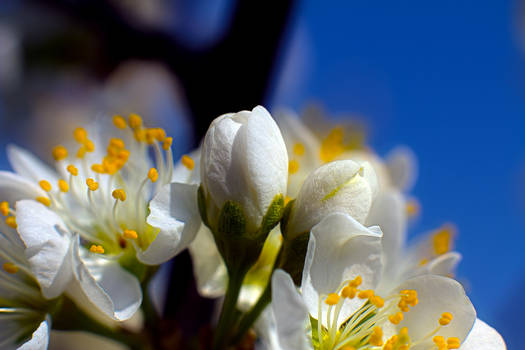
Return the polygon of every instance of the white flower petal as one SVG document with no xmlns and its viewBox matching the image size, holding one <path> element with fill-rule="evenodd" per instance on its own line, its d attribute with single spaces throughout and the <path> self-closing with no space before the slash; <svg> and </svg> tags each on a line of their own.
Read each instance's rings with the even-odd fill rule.
<svg viewBox="0 0 525 350">
<path fill-rule="evenodd" d="M 64 290 L 73 277 L 72 271 L 71 234 L 67 231 L 66 226 L 60 217 L 56 214 L 48 209 L 44 205 L 32 200 L 21 200 L 16 203 L 17 221 L 19 234 L 26 247 L 26 256 L 30 264 L 32 270 L 42 289 L 43 295 L 47 298 L 54 298 L 60 295 Z"/>
<path fill-rule="evenodd" d="M 317 318 L 319 301 L 319 295 L 325 295 L 336 292 L 342 282 L 360 275 L 363 281 L 361 289 L 375 289 L 381 277 L 382 266 L 381 257 L 381 230 L 377 227 L 366 228 L 349 215 L 341 213 L 335 213 L 328 216 L 312 229 L 303 273 L 302 288 L 303 296 L 311 315 Z M 354 299 L 346 301 L 341 313 L 341 321 L 345 320 L 358 308 L 363 304 L 362 300 Z M 328 306 L 323 303 L 323 310 Z M 327 321 L 324 317 L 323 324 Z"/>
<path fill-rule="evenodd" d="M 461 254 L 457 252 L 449 252 L 439 256 L 431 261 L 426 265 L 427 270 L 429 274 L 448 276 L 453 275 L 457 266 L 461 260 Z"/>
<path fill-rule="evenodd" d="M 15 145 L 7 145 L 7 156 L 11 165 L 16 172 L 26 178 L 31 179 L 37 182 L 41 180 L 46 180 L 53 184 L 57 182 L 58 178 L 58 174 L 54 170 L 28 151 Z"/>
<path fill-rule="evenodd" d="M 140 306 L 142 301 L 142 292 L 137 278 L 122 268 L 117 262 L 109 261 L 103 258 L 91 257 L 89 252 L 79 246 L 78 236 L 74 241 L 73 256 L 75 267 L 74 271 L 76 279 L 86 297 L 103 312 L 110 317 L 116 320 L 122 321 L 131 318 Z"/>
<path fill-rule="evenodd" d="M 300 350 L 312 348 L 308 342 L 306 329 L 309 322 L 309 318 L 307 309 L 290 276 L 285 272 L 278 269 L 273 273 L 272 280 L 272 303 L 271 305 L 275 319 L 277 332 L 280 345 L 283 350 Z"/>
<path fill-rule="evenodd" d="M 17 201 L 23 199 L 33 199 L 39 196 L 45 196 L 45 192 L 38 186 L 33 182 L 28 180 L 21 176 L 14 173 L 4 171 L 0 171 L 0 197 L 2 201 L 7 201 L 12 205 Z"/>
<path fill-rule="evenodd" d="M 403 191 L 409 191 L 413 186 L 417 178 L 418 172 L 417 158 L 409 148 L 405 147 L 397 147 L 386 156 L 386 163 L 389 170 L 391 184 Z"/>
<path fill-rule="evenodd" d="M 175 182 L 193 184 L 200 184 L 200 165 L 201 149 L 199 148 L 190 153 L 189 156 L 194 162 L 194 168 L 190 170 L 180 161 L 176 162 L 174 168 L 171 180 L 170 182 Z"/>
<path fill-rule="evenodd" d="M 506 350 L 506 346 L 504 341 L 499 333 L 480 319 L 476 319 L 473 327 L 464 343 L 461 345 L 460 350 Z"/>
<path fill-rule="evenodd" d="M 196 237 L 189 247 L 189 251 L 191 255 L 193 264 L 193 268 L 199 293 L 203 296 L 211 298 L 219 297 L 225 293 L 228 277 L 224 262 L 216 246 L 211 231 L 204 225 L 202 225 Z"/>
<path fill-rule="evenodd" d="M 50 327 L 50 319 L 48 318 L 43 321 L 34 333 L 33 332 L 32 338 L 19 347 L 18 346 L 17 350 L 44 350 L 48 348 Z"/>
<path fill-rule="evenodd" d="M 438 320 L 444 312 L 448 312 L 453 315 L 453 319 L 448 325 L 441 328 L 436 334 L 446 338 L 453 337 L 459 338 L 461 342 L 464 341 L 472 327 L 476 318 L 476 312 L 465 292 L 462 286 L 456 281 L 447 277 L 431 275 L 424 275 L 405 281 L 395 290 L 399 291 L 408 289 L 417 291 L 419 303 L 407 312 L 403 321 L 396 326 L 399 330 L 403 327 L 408 327 L 408 334 L 413 342 L 418 341 L 436 329 L 439 324 Z M 421 350 L 426 348 L 423 343 L 419 346 L 414 347 L 414 350 Z M 431 339 L 427 340 L 431 343 Z"/>
<path fill-rule="evenodd" d="M 179 183 L 171 183 L 163 187 L 150 203 L 150 213 L 147 219 L 148 224 L 152 226 L 160 229 L 155 239 L 145 251 L 137 250 L 137 258 L 145 264 L 152 265 L 158 265 L 172 258 L 186 248 L 192 242 L 196 235 L 201 223 L 200 216 L 197 205 L 197 194 L 198 186 Z"/>
<path fill-rule="evenodd" d="M 260 343 L 256 343 L 255 350 L 283 350 L 280 345 L 275 318 L 272 307 L 268 307 L 264 309 L 264 310 L 256 321 L 254 325 L 254 329 L 260 340 Z"/>
</svg>

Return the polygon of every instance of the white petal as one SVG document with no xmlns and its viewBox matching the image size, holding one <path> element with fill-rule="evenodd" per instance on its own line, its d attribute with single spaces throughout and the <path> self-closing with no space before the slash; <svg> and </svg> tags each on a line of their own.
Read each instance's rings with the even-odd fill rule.
<svg viewBox="0 0 525 350">
<path fill-rule="evenodd" d="M 398 147 L 389 153 L 386 158 L 386 163 L 389 170 L 390 178 L 392 185 L 403 191 L 409 191 L 413 186 L 417 178 L 418 168 L 417 159 L 413 152 L 408 147 Z"/>
<path fill-rule="evenodd" d="M 260 344 L 256 344 L 255 350 L 283 350 L 280 345 L 275 318 L 272 307 L 268 307 L 264 309 L 264 310 L 256 321 L 254 325 L 254 329 L 256 333 L 260 340 Z"/>
<path fill-rule="evenodd" d="M 461 260 L 461 254 L 457 252 L 449 252 L 441 255 L 434 259 L 426 265 L 429 274 L 433 274 L 437 275 L 448 276 L 453 275 L 457 266 Z"/>
<path fill-rule="evenodd" d="M 499 333 L 480 319 L 476 319 L 473 327 L 464 343 L 461 345 L 460 350 L 506 350 L 506 346 L 504 341 Z"/>
<path fill-rule="evenodd" d="M 45 196 L 45 192 L 34 182 L 14 173 L 4 171 L 0 171 L 0 197 L 2 201 L 6 201 L 13 205 L 17 201 L 23 199 L 33 199 L 39 196 Z"/>
<path fill-rule="evenodd" d="M 7 145 L 7 154 L 10 164 L 17 173 L 28 179 L 34 180 L 36 182 L 42 180 L 46 180 L 53 184 L 57 182 L 58 178 L 58 174 L 54 170 L 28 151 L 15 145 Z"/>
<path fill-rule="evenodd" d="M 307 339 L 307 334 L 306 330 L 309 322 L 309 318 L 307 309 L 290 276 L 285 272 L 278 269 L 273 273 L 272 280 L 272 303 L 271 305 L 275 319 L 278 338 L 280 345 L 283 350 L 299 350 L 312 348 Z"/>
<path fill-rule="evenodd" d="M 362 277 L 363 282 L 360 288 L 365 289 L 375 289 L 381 277 L 382 266 L 381 257 L 381 230 L 377 227 L 366 228 L 350 216 L 342 213 L 335 213 L 330 215 L 313 228 L 311 232 L 303 274 L 302 286 L 303 296 L 311 315 L 317 318 L 318 314 L 319 295 L 337 292 L 342 282 L 354 278 L 359 275 Z M 343 321 L 358 308 L 363 304 L 362 300 L 355 299 L 346 301 L 341 314 L 341 321 Z M 328 307 L 323 303 L 323 308 Z M 324 317 L 323 324 L 327 321 Z"/>
<path fill-rule="evenodd" d="M 147 219 L 148 224 L 152 226 L 160 229 L 155 239 L 145 251 L 137 250 L 137 258 L 145 264 L 152 265 L 158 265 L 172 258 L 186 248 L 192 242 L 196 235 L 201 223 L 200 216 L 197 205 L 197 194 L 198 186 L 179 183 L 172 183 L 162 187 L 160 191 L 152 200 L 149 207 L 150 213 Z"/>
<path fill-rule="evenodd" d="M 78 350 L 91 350 L 95 349 L 112 350 L 128 350 L 128 348 L 120 343 L 110 340 L 107 338 L 90 333 L 84 332 L 51 331 L 49 350 L 69 350 L 73 349 Z"/>
<path fill-rule="evenodd" d="M 66 226 L 60 217 L 52 211 L 48 209 L 43 205 L 33 200 L 20 200 L 16 205 L 18 230 L 21 238 L 27 248 L 25 253 L 32 270 L 42 289 L 43 295 L 47 298 L 54 298 L 60 295 L 64 290 L 73 277 L 72 271 L 71 234 L 67 231 Z"/>
<path fill-rule="evenodd" d="M 472 327 L 476 318 L 476 312 L 468 297 L 467 297 L 463 288 L 457 281 L 447 277 L 431 275 L 423 275 L 409 280 L 400 285 L 396 290 L 398 291 L 408 289 L 417 291 L 419 303 L 415 307 L 411 307 L 409 312 L 405 313 L 404 320 L 396 326 L 399 330 L 403 327 L 408 327 L 408 334 L 413 342 L 418 341 L 437 328 L 439 319 L 444 312 L 448 312 L 453 315 L 453 319 L 448 325 L 441 328 L 436 334 L 446 338 L 451 337 L 458 337 L 462 343 Z M 419 347 L 414 347 L 415 350 L 426 349 L 423 344 Z"/>
<path fill-rule="evenodd" d="M 118 263 L 101 258 L 97 258 L 83 248 L 79 247 L 78 237 L 74 242 L 73 256 L 75 265 L 75 276 L 85 296 L 104 313 L 113 319 L 121 321 L 126 320 L 132 317 L 140 306 L 142 301 L 142 292 L 137 278 L 122 268 Z"/>
<path fill-rule="evenodd" d="M 202 225 L 194 241 L 190 244 L 189 249 L 192 259 L 194 272 L 197 284 L 197 288 L 200 294 L 205 297 L 214 298 L 224 295 L 225 293 L 228 277 L 224 262 L 216 247 L 214 239 L 210 230 L 204 225 Z"/>
<path fill-rule="evenodd" d="M 194 160 L 194 168 L 191 170 L 182 164 L 180 160 L 176 162 L 174 168 L 172 178 L 170 182 L 175 182 L 193 184 L 200 184 L 200 165 L 201 149 L 199 148 L 189 154 L 190 158 Z"/>
<path fill-rule="evenodd" d="M 50 321 L 49 319 L 45 319 L 40 325 L 34 333 L 33 332 L 32 338 L 16 349 L 19 350 L 43 350 L 47 349 L 49 341 Z"/>
</svg>

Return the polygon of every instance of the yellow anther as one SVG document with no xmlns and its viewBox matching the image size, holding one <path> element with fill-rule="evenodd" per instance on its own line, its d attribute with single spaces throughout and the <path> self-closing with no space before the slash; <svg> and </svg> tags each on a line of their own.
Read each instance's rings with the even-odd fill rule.
<svg viewBox="0 0 525 350">
<path fill-rule="evenodd" d="M 338 294 L 334 293 L 330 293 L 327 297 L 325 301 L 326 304 L 331 305 L 336 305 L 339 301 L 340 297 Z"/>
<path fill-rule="evenodd" d="M 407 327 L 403 327 L 400 331 L 398 335 L 398 342 L 401 344 L 405 344 L 409 342 L 410 340 L 409 336 L 408 335 L 408 329 Z"/>
<path fill-rule="evenodd" d="M 292 197 L 291 197 L 287 195 L 286 195 L 284 199 L 284 205 L 286 206 L 292 199 Z"/>
<path fill-rule="evenodd" d="M 103 165 L 101 164 L 94 164 L 91 166 L 91 170 L 94 172 L 101 174 L 105 173 L 105 169 Z"/>
<path fill-rule="evenodd" d="M 91 245 L 90 249 L 89 249 L 91 253 L 95 253 L 102 254 L 105 252 L 104 248 L 100 245 Z"/>
<path fill-rule="evenodd" d="M 91 140 L 87 140 L 84 145 L 86 152 L 93 152 L 95 150 L 95 146 L 93 142 Z"/>
<path fill-rule="evenodd" d="M 94 191 L 96 191 L 97 190 L 99 186 L 98 182 L 97 182 L 93 179 L 92 178 L 88 178 L 86 181 L 87 187 L 88 185 L 89 190 Z"/>
<path fill-rule="evenodd" d="M 449 337 L 451 338 L 447 338 L 447 343 L 448 349 L 459 349 L 461 344 L 459 338 L 455 337 Z"/>
<path fill-rule="evenodd" d="M 382 308 L 384 306 L 384 302 L 383 298 L 377 295 L 375 295 L 371 297 L 370 296 L 369 300 L 372 304 L 378 308 Z"/>
<path fill-rule="evenodd" d="M 412 217 L 416 215 L 420 212 L 420 206 L 419 202 L 415 199 L 410 199 L 406 204 L 406 212 L 409 217 Z"/>
<path fill-rule="evenodd" d="M 345 298 L 353 299 L 356 295 L 357 293 L 357 289 L 354 287 L 349 286 L 345 286 L 342 290 L 341 292 L 341 296 Z"/>
<path fill-rule="evenodd" d="M 147 176 L 153 183 L 157 181 L 159 176 L 158 172 L 156 168 L 150 168 L 150 170 L 148 172 Z"/>
<path fill-rule="evenodd" d="M 171 137 L 166 137 L 163 142 L 162 147 L 164 150 L 168 150 L 171 146 L 173 141 L 173 138 Z"/>
<path fill-rule="evenodd" d="M 356 350 L 356 348 L 352 346 L 344 346 L 344 347 L 340 349 L 342 350 Z"/>
<path fill-rule="evenodd" d="M 142 126 L 142 119 L 139 115 L 132 113 L 131 115 L 130 113 L 128 120 L 129 124 L 132 129 L 136 129 Z"/>
<path fill-rule="evenodd" d="M 52 149 L 52 155 L 56 162 L 64 159 L 68 156 L 68 152 L 66 148 L 64 146 L 60 145 L 57 146 Z"/>
<path fill-rule="evenodd" d="M 15 229 L 17 228 L 17 224 L 16 219 L 14 216 L 9 216 L 5 219 L 5 223 L 10 227 Z"/>
<path fill-rule="evenodd" d="M 362 278 L 359 274 L 355 279 L 349 282 L 349 286 L 352 287 L 356 288 L 360 286 L 362 283 Z"/>
<path fill-rule="evenodd" d="M 146 129 L 145 133 L 146 139 L 146 143 L 151 144 L 155 141 L 156 137 L 156 130 L 152 128 L 148 128 L 150 129 Z"/>
<path fill-rule="evenodd" d="M 423 266 L 427 264 L 428 263 L 428 259 L 427 258 L 423 258 L 419 263 L 420 266 Z"/>
<path fill-rule="evenodd" d="M 114 198 L 121 201 L 125 201 L 126 199 L 126 194 L 124 190 L 122 189 L 115 189 L 112 193 L 113 198 Z"/>
<path fill-rule="evenodd" d="M 442 336 L 434 336 L 432 339 L 432 340 L 438 347 L 444 345 L 446 345 L 446 341 L 444 337 Z"/>
<path fill-rule="evenodd" d="M 121 116 L 119 115 L 114 115 L 113 118 L 113 123 L 117 128 L 122 129 L 126 128 L 127 126 L 126 120 Z"/>
<path fill-rule="evenodd" d="M 396 312 L 398 313 L 389 316 L 389 321 L 394 324 L 396 325 L 400 323 L 403 319 L 404 317 L 402 312 Z"/>
<path fill-rule="evenodd" d="M 453 319 L 453 315 L 451 314 L 452 313 L 446 312 L 442 314 L 439 320 L 439 324 L 443 326 L 445 326 L 449 324 L 452 320 Z"/>
<path fill-rule="evenodd" d="M 9 205 L 7 201 L 2 201 L 0 204 L 0 212 L 3 216 L 7 216 L 9 213 Z"/>
<path fill-rule="evenodd" d="M 189 156 L 187 155 L 183 155 L 181 159 L 181 162 L 187 169 L 192 170 L 193 170 L 195 164 L 193 159 Z"/>
<path fill-rule="evenodd" d="M 129 239 L 137 239 L 138 237 L 138 236 L 137 232 L 133 230 L 127 230 L 129 229 L 125 230 L 124 229 L 123 236 L 124 238 Z"/>
<path fill-rule="evenodd" d="M 11 274 L 13 274 L 17 273 L 19 269 L 18 266 L 14 265 L 13 263 L 7 262 L 3 264 L 3 270 Z"/>
<path fill-rule="evenodd" d="M 142 142 L 146 141 L 146 130 L 139 128 L 138 128 L 134 130 L 134 136 L 137 142 Z"/>
<path fill-rule="evenodd" d="M 41 180 L 39 183 L 40 187 L 45 191 L 47 192 L 51 191 L 52 187 L 50 183 L 46 180 Z"/>
<path fill-rule="evenodd" d="M 454 232 L 454 228 L 450 225 L 444 225 L 433 237 L 433 243 L 434 253 L 437 255 L 441 255 L 450 251 L 452 243 L 452 237 Z"/>
<path fill-rule="evenodd" d="M 154 135 L 156 140 L 160 142 L 163 142 L 166 137 L 166 133 L 164 129 L 160 128 L 155 128 Z"/>
<path fill-rule="evenodd" d="M 368 341 L 369 344 L 376 346 L 382 346 L 383 344 L 383 339 L 382 341 L 383 336 L 383 332 L 381 328 L 382 327 L 376 326 L 373 330 Z"/>
<path fill-rule="evenodd" d="M 76 156 L 78 158 L 82 158 L 84 157 L 86 153 L 86 149 L 85 146 L 81 146 L 78 150 Z"/>
<path fill-rule="evenodd" d="M 50 206 L 51 204 L 51 200 L 47 197 L 40 196 L 36 198 L 37 201 L 46 206 Z"/>
<path fill-rule="evenodd" d="M 363 290 L 358 293 L 358 298 L 363 299 L 370 299 L 373 295 L 374 297 L 374 291 L 372 290 Z"/>
<path fill-rule="evenodd" d="M 75 129 L 73 134 L 75 139 L 78 143 L 83 144 L 89 139 L 87 139 L 88 135 L 87 132 L 84 128 L 80 127 L 79 127 Z"/>
<path fill-rule="evenodd" d="M 343 145 L 343 141 L 344 131 L 342 127 L 336 127 L 330 131 L 329 135 L 322 141 L 321 146 L 320 153 L 320 157 L 323 162 L 329 162 L 334 160 L 338 156 L 343 153 L 345 149 Z"/>
<path fill-rule="evenodd" d="M 118 149 L 122 149 L 125 148 L 125 144 L 123 140 L 119 138 L 111 138 L 109 142 L 109 143 L 108 147 L 114 147 Z"/>
<path fill-rule="evenodd" d="M 293 153 L 299 156 L 302 156 L 304 154 L 305 150 L 305 148 L 303 144 L 301 143 L 296 143 L 293 147 Z"/>
<path fill-rule="evenodd" d="M 58 182 L 58 186 L 60 190 L 60 191 L 65 193 L 69 191 L 69 187 L 68 183 L 64 180 L 63 179 L 59 179 Z"/>
<path fill-rule="evenodd" d="M 74 165 L 70 164 L 71 165 L 68 165 L 66 169 L 67 169 L 67 170 L 71 175 L 76 176 L 78 175 L 78 170 Z"/>
<path fill-rule="evenodd" d="M 300 165 L 298 161 L 293 159 L 289 161 L 288 171 L 290 175 L 293 174 L 297 173 L 300 167 Z"/>
</svg>

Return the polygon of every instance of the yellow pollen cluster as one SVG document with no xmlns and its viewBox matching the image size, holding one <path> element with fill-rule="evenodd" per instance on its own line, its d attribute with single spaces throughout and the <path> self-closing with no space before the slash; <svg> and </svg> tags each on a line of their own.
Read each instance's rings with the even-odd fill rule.
<svg viewBox="0 0 525 350">
<path fill-rule="evenodd" d="M 57 145 L 59 146 L 54 147 L 52 151 L 52 155 L 56 162 L 64 159 L 67 158 L 68 154 L 68 153 L 67 149 L 63 146 L 61 145 Z"/>
<path fill-rule="evenodd" d="M 67 193 L 69 190 L 69 185 L 65 180 L 61 179 L 59 179 L 58 182 L 58 186 L 61 192 Z"/>
<path fill-rule="evenodd" d="M 115 126 L 116 127 L 120 129 L 125 129 L 127 126 L 126 120 L 121 116 L 119 115 L 115 115 L 113 118 L 113 123 Z"/>
<path fill-rule="evenodd" d="M 417 291 L 413 290 L 401 290 L 400 295 L 401 299 L 398 304 L 399 309 L 403 312 L 408 312 L 409 310 L 409 306 L 415 307 L 418 304 Z"/>
<path fill-rule="evenodd" d="M 442 336 L 435 336 L 433 339 L 434 344 L 438 347 L 438 350 L 440 350 L 459 349 L 460 345 L 460 341 L 459 338 L 455 337 L 451 337 L 445 340 L 446 339 Z"/>
<path fill-rule="evenodd" d="M 95 150 L 95 146 L 93 142 L 88 138 L 88 134 L 86 130 L 81 127 L 79 127 L 74 130 L 73 135 L 76 142 L 80 144 L 80 148 L 78 149 L 77 154 L 76 153 L 77 158 L 82 158 L 85 156 L 86 152 L 92 152 Z"/>
<path fill-rule="evenodd" d="M 192 170 L 193 170 L 195 164 L 193 159 L 187 155 L 183 155 L 181 159 L 181 162 L 187 169 Z"/>
<path fill-rule="evenodd" d="M 290 175 L 297 173 L 299 171 L 300 165 L 298 161 L 294 159 L 293 159 L 289 161 L 289 164 L 288 171 Z"/>
<path fill-rule="evenodd" d="M 114 199 L 122 201 L 122 202 L 126 200 L 126 194 L 124 190 L 122 189 L 116 189 L 112 192 L 112 196 Z"/>
<path fill-rule="evenodd" d="M 450 225 L 444 225 L 433 237 L 433 243 L 434 253 L 437 255 L 441 255 L 446 253 L 451 250 L 452 243 L 452 239 L 454 232 L 454 228 Z"/>
<path fill-rule="evenodd" d="M 73 176 L 77 176 L 78 174 L 78 169 L 73 165 L 71 164 L 66 167 L 68 168 L 66 168 L 69 173 Z"/>
<path fill-rule="evenodd" d="M 300 156 L 304 155 L 305 151 L 305 148 L 303 144 L 301 143 L 296 143 L 293 147 L 293 153 L 298 156 Z"/>
<path fill-rule="evenodd" d="M 377 326 L 375 327 L 374 327 L 371 335 L 370 336 L 369 341 L 368 339 L 369 344 L 376 346 L 382 346 L 383 344 L 383 339 L 382 341 L 383 336 L 383 332 L 381 328 L 382 327 Z"/>
<path fill-rule="evenodd" d="M 404 326 L 397 335 L 393 335 L 390 339 L 388 339 L 383 348 L 383 350 L 407 350 L 409 349 L 409 345 L 410 339 L 408 335 L 408 329 Z"/>
<path fill-rule="evenodd" d="M 47 192 L 51 191 L 52 187 L 50 183 L 46 180 L 41 180 L 39 183 L 39 185 L 43 190 Z"/>
<path fill-rule="evenodd" d="M 5 219 L 5 223 L 10 227 L 15 229 L 17 228 L 17 224 L 16 219 L 14 216 L 9 216 Z"/>
<path fill-rule="evenodd" d="M 138 237 L 138 235 L 136 231 L 132 230 L 124 230 L 123 235 L 124 238 L 129 239 L 137 239 Z"/>
<path fill-rule="evenodd" d="M 356 350 L 356 348 L 352 346 L 345 346 L 340 350 Z"/>
<path fill-rule="evenodd" d="M 408 216 L 409 217 L 413 217 L 420 213 L 420 206 L 419 202 L 415 199 L 410 199 L 406 204 L 406 213 Z"/>
<path fill-rule="evenodd" d="M 446 312 L 442 314 L 440 319 L 439 320 L 439 324 L 443 326 L 447 325 L 452 321 L 453 317 L 454 316 L 450 313 Z"/>
<path fill-rule="evenodd" d="M 51 201 L 48 197 L 44 197 L 40 196 L 35 198 L 37 199 L 36 200 L 42 204 L 46 206 L 50 206 L 51 205 Z"/>
<path fill-rule="evenodd" d="M 322 141 L 320 151 L 320 157 L 323 162 L 330 162 L 343 153 L 345 149 L 343 143 L 344 131 L 342 127 L 336 127 L 331 130 L 327 137 Z"/>
<path fill-rule="evenodd" d="M 362 280 L 361 276 L 358 275 L 355 279 L 350 281 L 347 286 L 344 287 L 341 291 L 341 295 L 345 298 L 353 299 L 356 296 L 357 292 L 357 287 L 358 287 L 362 284 Z"/>
<path fill-rule="evenodd" d="M 150 170 L 148 172 L 147 176 L 153 184 L 154 183 L 158 180 L 159 175 L 157 169 L 155 168 L 150 168 Z"/>
<path fill-rule="evenodd" d="M 7 201 L 2 201 L 0 204 L 0 212 L 3 216 L 7 216 L 9 213 L 9 205 Z"/>
<path fill-rule="evenodd" d="M 101 164 L 94 164 L 90 167 L 94 172 L 102 174 L 108 174 L 113 175 L 118 171 L 125 165 L 128 160 L 130 154 L 129 150 L 125 149 L 125 145 L 124 141 L 118 138 L 111 138 L 108 145 L 107 150 L 107 154 L 104 156 Z"/>
<path fill-rule="evenodd" d="M 3 270 L 11 274 L 13 274 L 17 273 L 19 269 L 18 266 L 14 265 L 13 263 L 7 262 L 3 264 Z"/>
<path fill-rule="evenodd" d="M 142 118 L 138 115 L 133 113 L 131 114 L 130 114 L 128 118 L 129 125 L 133 130 L 140 128 L 142 125 Z"/>
<path fill-rule="evenodd" d="M 86 181 L 86 183 L 90 191 L 95 191 L 99 188 L 99 184 L 94 179 L 90 178 L 89 177 Z"/>
<path fill-rule="evenodd" d="M 162 145 L 163 149 L 167 151 L 171 147 L 173 140 L 173 138 L 171 137 L 166 137 L 164 140 Z"/>
<path fill-rule="evenodd" d="M 338 294 L 334 293 L 330 293 L 327 297 L 325 301 L 326 304 L 331 305 L 335 305 L 339 302 L 340 298 L 340 297 Z"/>
<path fill-rule="evenodd" d="M 95 253 L 102 254 L 105 252 L 104 248 L 100 245 L 91 245 L 90 249 L 89 249 L 91 253 Z"/>
<path fill-rule="evenodd" d="M 404 318 L 404 316 L 402 312 L 398 312 L 394 314 L 389 316 L 389 321 L 394 324 L 396 325 L 400 323 Z"/>
</svg>

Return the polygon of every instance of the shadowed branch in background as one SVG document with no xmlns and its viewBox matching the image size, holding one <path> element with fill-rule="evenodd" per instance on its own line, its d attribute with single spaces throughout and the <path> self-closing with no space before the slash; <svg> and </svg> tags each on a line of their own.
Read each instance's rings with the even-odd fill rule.
<svg viewBox="0 0 525 350">
<path fill-rule="evenodd" d="M 239 1 L 234 5 L 231 23 L 225 24 L 228 28 L 220 40 L 207 48 L 195 49 L 184 46 L 172 35 L 160 29 L 141 24 L 126 17 L 111 1 L 97 0 L 29 0 L 30 3 L 51 9 L 82 27 L 94 38 L 93 52 L 87 58 L 75 57 L 76 63 L 91 70 L 103 78 L 108 76 L 120 63 L 129 59 L 144 59 L 157 61 L 166 65 L 180 80 L 194 121 L 195 140 L 200 140 L 215 117 L 226 112 L 247 109 L 262 103 L 268 93 L 272 74 L 282 41 L 285 37 L 285 29 L 290 20 L 294 4 L 294 0 L 263 2 Z M 167 318 L 179 324 L 185 333 L 190 333 L 201 327 L 204 320 L 211 312 L 212 304 L 199 298 L 191 281 L 193 277 L 189 256 L 186 252 L 175 259 L 170 284 L 165 312 Z M 71 58 L 57 50 L 52 60 L 60 65 Z M 172 329 L 171 324 L 161 325 L 159 332 L 168 334 Z M 79 44 L 72 42 L 73 48 Z"/>
</svg>

